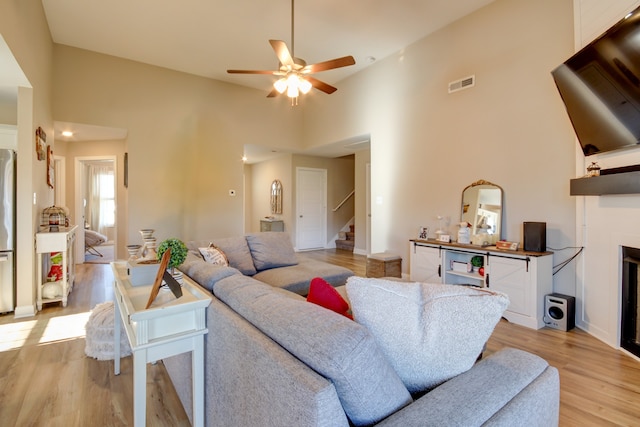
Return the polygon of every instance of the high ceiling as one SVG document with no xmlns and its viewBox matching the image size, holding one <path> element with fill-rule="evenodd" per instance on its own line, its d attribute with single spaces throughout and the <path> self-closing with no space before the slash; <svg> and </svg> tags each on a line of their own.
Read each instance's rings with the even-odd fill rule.
<svg viewBox="0 0 640 427">
<path fill-rule="evenodd" d="M 291 49 L 291 0 L 185 0 L 179 1 L 137 0 L 42 0 L 52 37 L 54 42 L 211 78 L 269 91 L 275 79 L 267 75 L 228 75 L 226 69 L 277 69 L 278 62 L 267 40 L 274 39 L 284 40 Z M 315 77 L 333 84 L 379 60 L 399 51 L 406 46 L 487 4 L 493 0 L 396 0 L 297 0 L 295 4 L 294 54 L 311 64 L 351 54 L 357 65 L 321 73 Z"/>
<path fill-rule="evenodd" d="M 276 78 L 269 75 L 229 75 L 226 69 L 277 69 L 278 63 L 268 39 L 284 40 L 291 50 L 291 0 L 184 0 L 180 1 L 136 0 L 42 0 L 53 42 L 263 90 L 266 96 Z M 458 19 L 488 4 L 494 0 L 395 0 L 297 0 L 295 4 L 294 53 L 310 64 L 348 55 L 355 57 L 356 65 L 320 73 L 316 77 L 339 88 L 339 81 L 390 55 Z M 127 130 L 102 128 L 98 126 L 55 122 L 56 138 L 68 139 L 60 136 L 61 130 L 72 130 L 76 133 L 72 140 L 116 139 Z M 2 77 L 0 72 L 0 96 L 16 99 L 15 85 Z M 331 150 L 334 155 L 345 151 L 344 146 Z M 0 66 L 3 62 L 3 43 L 0 43 Z M 260 153 L 260 159 L 269 153 Z"/>
</svg>

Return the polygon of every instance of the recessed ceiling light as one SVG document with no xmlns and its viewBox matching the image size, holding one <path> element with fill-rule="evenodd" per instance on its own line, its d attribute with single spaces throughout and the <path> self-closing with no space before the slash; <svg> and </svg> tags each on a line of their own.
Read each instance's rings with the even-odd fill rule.
<svg viewBox="0 0 640 427">
<path fill-rule="evenodd" d="M 66 137 L 70 137 L 73 136 L 73 132 L 69 131 L 63 131 L 62 134 L 62 136 Z"/>
</svg>

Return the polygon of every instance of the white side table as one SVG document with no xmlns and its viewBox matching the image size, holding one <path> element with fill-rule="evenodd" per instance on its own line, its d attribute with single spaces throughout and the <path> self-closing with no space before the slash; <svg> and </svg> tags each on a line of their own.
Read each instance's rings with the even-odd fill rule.
<svg viewBox="0 0 640 427">
<path fill-rule="evenodd" d="M 63 308 L 67 306 L 67 298 L 69 293 L 72 289 L 75 278 L 75 263 L 73 258 L 75 251 L 75 241 L 77 225 L 67 227 L 60 227 L 58 231 L 51 231 L 47 228 L 35 234 L 37 261 L 37 310 L 41 311 L 43 303 L 62 301 Z M 62 296 L 50 299 L 43 299 L 42 295 L 43 281 L 42 267 L 43 263 L 43 253 L 62 252 L 62 271 L 63 277 L 61 282 L 62 290 Z"/>
<path fill-rule="evenodd" d="M 193 426 L 204 426 L 204 336 L 208 331 L 206 327 L 206 309 L 212 300 L 210 296 L 185 276 L 182 289 L 183 295 L 177 300 L 170 291 L 161 290 L 158 296 L 149 309 L 145 308 L 153 284 L 132 286 L 127 273 L 127 264 L 123 261 L 111 263 L 115 279 L 114 364 L 115 375 L 120 373 L 120 329 L 123 324 L 133 355 L 134 397 L 134 425 L 140 427 L 145 426 L 146 410 L 146 364 L 167 357 L 186 352 L 192 352 Z"/>
</svg>

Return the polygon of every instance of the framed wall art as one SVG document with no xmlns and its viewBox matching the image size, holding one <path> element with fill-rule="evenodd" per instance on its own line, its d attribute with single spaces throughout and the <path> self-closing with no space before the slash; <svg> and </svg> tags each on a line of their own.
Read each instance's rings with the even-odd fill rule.
<svg viewBox="0 0 640 427">
<path fill-rule="evenodd" d="M 55 176 L 54 165 L 53 153 L 50 145 L 48 146 L 47 147 L 47 152 L 46 156 L 47 162 L 47 183 L 50 188 L 54 188 L 54 180 Z"/>
<path fill-rule="evenodd" d="M 41 127 L 37 127 L 36 131 L 35 150 L 36 148 L 37 159 L 41 161 L 46 159 L 46 134 Z"/>
</svg>

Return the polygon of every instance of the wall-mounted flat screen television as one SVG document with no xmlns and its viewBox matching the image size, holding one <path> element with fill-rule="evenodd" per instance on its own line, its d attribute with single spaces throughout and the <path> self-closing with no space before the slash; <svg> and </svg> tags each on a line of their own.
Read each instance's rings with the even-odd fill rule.
<svg viewBox="0 0 640 427">
<path fill-rule="evenodd" d="M 640 143 L 640 7 L 608 30 L 602 35 L 551 72 L 565 105 L 568 114 L 585 156 L 635 146 Z"/>
</svg>

